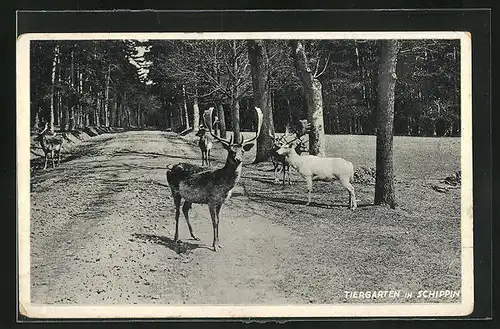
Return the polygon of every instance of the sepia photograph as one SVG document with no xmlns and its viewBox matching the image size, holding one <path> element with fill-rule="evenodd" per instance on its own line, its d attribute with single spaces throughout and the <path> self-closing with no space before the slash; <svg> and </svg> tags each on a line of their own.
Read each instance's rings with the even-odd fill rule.
<svg viewBox="0 0 500 329">
<path fill-rule="evenodd" d="M 466 315 L 473 311 L 471 38 L 467 32 L 421 32 L 83 33 L 24 34 L 17 40 L 18 226 L 20 312 L 28 318 L 245 317 L 427 316 Z"/>
</svg>

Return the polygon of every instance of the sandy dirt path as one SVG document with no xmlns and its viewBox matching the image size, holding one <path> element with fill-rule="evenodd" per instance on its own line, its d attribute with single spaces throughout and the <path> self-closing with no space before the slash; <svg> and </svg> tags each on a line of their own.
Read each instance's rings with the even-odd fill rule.
<svg viewBox="0 0 500 329">
<path fill-rule="evenodd" d="M 165 171 L 167 164 L 183 161 L 198 161 L 199 156 L 195 143 L 176 138 L 173 134 L 142 131 L 103 135 L 82 143 L 77 154 L 73 154 L 59 168 L 38 172 L 32 177 L 31 252 L 32 302 L 41 303 L 278 303 L 297 301 L 292 297 L 287 297 L 275 287 L 280 278 L 277 263 L 282 262 L 292 237 L 288 229 L 269 220 L 269 208 L 256 203 L 245 196 L 241 186 L 236 188 L 231 199 L 222 209 L 220 231 L 221 244 L 225 247 L 217 254 L 210 250 L 212 230 L 206 205 L 195 205 L 191 212 L 191 222 L 201 242 L 191 240 L 184 219 L 180 223 L 180 236 L 183 242 L 178 245 L 172 241 L 174 226 L 174 208 L 169 188 L 166 184 Z M 223 150 L 216 150 L 216 156 L 223 159 Z"/>
</svg>

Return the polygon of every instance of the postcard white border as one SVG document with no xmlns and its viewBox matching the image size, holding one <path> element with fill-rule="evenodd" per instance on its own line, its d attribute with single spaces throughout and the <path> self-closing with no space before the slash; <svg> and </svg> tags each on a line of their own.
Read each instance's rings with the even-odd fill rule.
<svg viewBox="0 0 500 329">
<path fill-rule="evenodd" d="M 176 33 L 43 33 L 24 34 L 18 37 L 16 48 L 17 98 L 17 181 L 19 309 L 20 313 L 31 318 L 249 318 L 337 317 L 414 317 L 461 316 L 470 314 L 473 310 L 474 301 L 473 258 L 472 129 L 472 60 L 471 37 L 469 33 L 460 31 L 442 32 L 424 31 L 426 32 L 292 32 Z M 461 230 L 462 278 L 461 303 L 397 304 L 334 304 L 312 305 L 187 305 L 178 306 L 166 305 L 46 305 L 32 304 L 30 298 L 30 135 L 29 44 L 31 40 L 97 40 L 113 39 L 366 39 L 461 39 L 461 167 L 462 175 L 461 198 Z"/>
</svg>

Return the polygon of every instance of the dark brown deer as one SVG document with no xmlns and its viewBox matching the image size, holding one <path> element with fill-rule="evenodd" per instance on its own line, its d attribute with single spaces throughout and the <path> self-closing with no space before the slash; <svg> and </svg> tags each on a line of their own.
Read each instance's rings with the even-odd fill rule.
<svg viewBox="0 0 500 329">
<path fill-rule="evenodd" d="M 182 209 L 185 218 L 192 238 L 198 240 L 194 234 L 189 221 L 189 217 L 188 213 L 193 203 L 203 204 L 207 204 L 211 217 L 213 229 L 213 247 L 214 251 L 218 251 L 220 247 L 218 234 L 219 216 L 222 205 L 230 198 L 233 189 L 239 181 L 242 170 L 242 163 L 244 152 L 249 151 L 253 146 L 255 141 L 260 133 L 263 117 L 262 112 L 259 108 L 255 108 L 258 120 L 256 136 L 247 141 L 244 140 L 243 135 L 240 143 L 233 143 L 233 136 L 229 141 L 219 137 L 213 133 L 211 128 L 213 108 L 209 108 L 203 115 L 204 122 L 213 138 L 219 141 L 228 153 L 226 163 L 222 168 L 211 170 L 204 167 L 186 163 L 180 163 L 169 168 L 166 174 L 168 183 L 171 189 L 176 209 L 175 217 L 176 225 L 174 239 L 177 242 L 179 237 L 178 230 L 181 200 L 185 199 Z"/>
<path fill-rule="evenodd" d="M 202 154 L 202 166 L 206 164 L 206 165 L 210 167 L 210 155 L 212 147 L 212 140 L 206 129 L 201 126 L 196 134 L 199 138 L 198 144 Z"/>
<path fill-rule="evenodd" d="M 271 158 L 274 168 L 274 180 L 275 184 L 279 183 L 278 173 L 283 172 L 283 177 L 282 182 L 285 186 L 286 178 L 288 174 L 288 182 L 291 186 L 290 169 L 290 165 L 285 156 L 277 153 L 281 146 L 288 143 L 286 139 L 287 139 L 289 132 L 288 125 L 283 136 L 275 136 L 273 146 L 271 150 Z M 308 150 L 301 138 L 309 130 L 297 130 L 295 134 L 297 142 L 294 148 L 297 154 L 301 154 L 308 151 Z"/>
<path fill-rule="evenodd" d="M 59 135 L 53 134 L 54 135 L 49 134 L 48 129 L 48 123 L 45 123 L 44 129 L 38 135 L 35 140 L 39 142 L 43 151 L 45 156 L 45 160 L 44 169 L 46 169 L 49 156 L 50 155 L 52 162 L 52 168 L 55 168 L 55 158 L 57 154 L 57 166 L 59 166 L 61 157 L 61 153 L 63 146 L 63 137 Z"/>
</svg>

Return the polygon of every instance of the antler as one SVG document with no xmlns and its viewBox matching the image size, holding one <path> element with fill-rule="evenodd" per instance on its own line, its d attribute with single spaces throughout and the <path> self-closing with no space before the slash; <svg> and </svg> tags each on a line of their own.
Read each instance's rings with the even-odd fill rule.
<svg viewBox="0 0 500 329">
<path fill-rule="evenodd" d="M 247 141 L 244 141 L 244 138 L 242 137 L 241 145 L 244 145 L 252 142 L 257 139 L 260 134 L 262 124 L 263 120 L 263 114 L 260 108 L 256 107 L 255 108 L 255 109 L 257 113 L 258 122 L 257 127 L 257 131 L 255 137 L 254 137 Z"/>
<path fill-rule="evenodd" d="M 215 107 L 211 107 L 205 111 L 203 115 L 203 119 L 204 125 L 209 128 L 208 129 L 211 135 L 217 140 L 224 144 L 229 145 L 232 143 L 232 135 L 230 141 L 224 139 L 219 137 L 215 134 L 213 133 L 212 128 L 212 113 Z M 218 119 L 214 122 L 214 123 L 218 122 Z"/>
<path fill-rule="evenodd" d="M 300 140 L 302 143 L 302 137 L 309 133 L 312 128 L 312 124 L 310 123 L 306 120 L 299 120 L 298 127 L 295 132 L 295 138 L 290 141 L 288 141 L 285 143 L 289 145 L 291 144 L 297 140 Z"/>
<path fill-rule="evenodd" d="M 44 129 L 39 133 L 41 134 L 45 133 L 48 129 L 48 125 L 47 121 L 44 125 Z"/>
<path fill-rule="evenodd" d="M 306 119 L 304 120 L 299 120 L 299 126 L 297 130 L 298 130 L 296 134 L 297 135 L 301 137 L 302 136 L 309 133 L 309 132 L 312 128 L 312 124 L 307 121 L 309 120 Z"/>
</svg>

